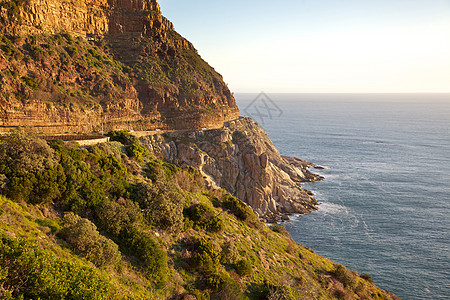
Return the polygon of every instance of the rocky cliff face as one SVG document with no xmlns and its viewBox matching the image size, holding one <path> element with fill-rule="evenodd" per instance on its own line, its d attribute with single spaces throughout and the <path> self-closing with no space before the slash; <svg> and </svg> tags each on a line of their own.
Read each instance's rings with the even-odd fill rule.
<svg viewBox="0 0 450 300">
<path fill-rule="evenodd" d="M 0 87 L 0 131 L 7 131 L 16 126 L 31 126 L 45 132 L 87 132 L 112 129 L 145 130 L 158 128 L 173 129 L 197 129 L 203 127 L 218 126 L 229 120 L 237 118 L 239 113 L 233 97 L 220 75 L 198 55 L 192 44 L 176 33 L 171 23 L 161 15 L 158 3 L 154 0 L 75 0 L 71 1 L 55 0 L 18 0 L 12 1 L 0 0 Z"/>
<path fill-rule="evenodd" d="M 143 138 L 145 145 L 152 151 L 163 156 L 166 160 L 181 166 L 192 166 L 199 169 L 205 176 L 212 186 L 218 186 L 222 187 L 251 206 L 255 212 L 261 219 L 272 222 L 277 221 L 283 214 L 300 213 L 307 213 L 316 209 L 317 200 L 312 197 L 309 192 L 301 188 L 301 183 L 323 179 L 307 170 L 314 165 L 301 159 L 281 156 L 263 130 L 249 118 L 242 118 L 228 123 L 223 129 L 200 131 L 185 133 L 170 133 L 164 138 L 157 135 L 150 137 Z"/>
<path fill-rule="evenodd" d="M 154 0 L 80 0 L 66 1 L 56 0 L 10 1 L 2 0 L 1 16 L 5 24 L 12 25 L 2 29 L 3 33 L 15 35 L 40 34 L 54 34 L 62 31 L 81 36 L 94 38 L 107 35 L 130 34 L 153 36 L 158 35 L 164 36 L 168 31 L 173 30 L 173 25 L 161 15 L 159 4 Z"/>
</svg>

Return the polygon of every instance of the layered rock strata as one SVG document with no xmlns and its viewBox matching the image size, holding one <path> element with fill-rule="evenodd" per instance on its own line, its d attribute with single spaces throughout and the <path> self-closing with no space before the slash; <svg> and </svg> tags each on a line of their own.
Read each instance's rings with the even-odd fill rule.
<svg viewBox="0 0 450 300">
<path fill-rule="evenodd" d="M 71 1 L 57 0 L 18 0 L 12 1 L 0 0 L 0 118 L 0 131 L 4 132 L 18 126 L 31 126 L 45 132 L 86 132 L 116 129 L 136 130 L 165 129 L 195 129 L 221 126 L 223 122 L 237 118 L 239 113 L 234 98 L 220 75 L 199 56 L 193 45 L 176 33 L 171 22 L 162 16 L 157 0 L 75 0 Z"/>
</svg>

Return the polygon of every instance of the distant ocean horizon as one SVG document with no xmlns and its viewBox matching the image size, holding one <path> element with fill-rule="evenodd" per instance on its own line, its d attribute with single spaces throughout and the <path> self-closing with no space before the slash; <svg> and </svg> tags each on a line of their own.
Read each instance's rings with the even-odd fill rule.
<svg viewBox="0 0 450 300">
<path fill-rule="evenodd" d="M 377 285 L 392 292 L 405 300 L 440 299 L 450 299 L 450 94 L 235 94 L 242 115 L 250 116 L 264 128 L 282 155 L 296 156 L 325 167 L 325 170 L 312 170 L 326 177 L 324 181 L 304 184 L 305 188 L 312 190 L 320 203 L 319 210 L 308 215 L 294 216 L 285 225 L 294 240 L 322 255 L 361 273 L 370 274 Z"/>
</svg>

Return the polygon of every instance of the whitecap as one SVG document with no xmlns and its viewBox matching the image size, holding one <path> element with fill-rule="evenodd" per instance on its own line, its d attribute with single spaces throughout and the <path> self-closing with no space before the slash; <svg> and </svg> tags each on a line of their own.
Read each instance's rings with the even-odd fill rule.
<svg viewBox="0 0 450 300">
<path fill-rule="evenodd" d="M 348 209 L 346 206 L 329 202 L 323 202 L 319 207 L 319 213 L 320 211 L 326 214 L 348 214 Z"/>
</svg>

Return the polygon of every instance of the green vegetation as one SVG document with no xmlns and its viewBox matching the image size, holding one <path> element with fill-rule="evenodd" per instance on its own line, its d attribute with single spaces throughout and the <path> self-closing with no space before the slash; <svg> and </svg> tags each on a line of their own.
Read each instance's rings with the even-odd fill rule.
<svg viewBox="0 0 450 300">
<path fill-rule="evenodd" d="M 115 265 L 120 259 L 120 254 L 118 250 L 118 246 L 111 240 L 99 234 L 95 225 L 95 224 L 88 220 L 70 212 L 65 214 L 64 219 L 64 227 L 61 232 L 61 234 L 64 238 L 80 256 L 84 257 L 98 266 Z"/>
<path fill-rule="evenodd" d="M 52 141 L 47 143 L 36 136 L 18 131 L 0 140 L 0 191 L 10 199 L 0 195 L 0 299 L 165 299 L 189 293 L 200 299 L 395 299 L 392 295 L 376 287 L 367 275 L 358 276 L 341 265 L 332 262 L 293 242 L 280 227 L 274 231 L 259 222 L 250 207 L 224 190 L 207 190 L 200 172 L 191 168 L 182 168 L 154 158 L 148 152 L 139 159 L 126 149 L 131 145 L 142 145 L 137 138 L 124 132 L 111 132 L 112 142 L 82 148 L 75 144 Z"/>
<path fill-rule="evenodd" d="M 70 107 L 76 110 L 96 109 L 108 114 L 110 110 L 117 110 L 117 100 L 132 99 L 138 101 L 137 92 L 140 99 L 149 93 L 143 87 L 149 87 L 156 98 L 170 99 L 167 103 L 179 103 L 178 110 L 191 114 L 213 115 L 222 111 L 220 103 L 210 103 L 212 98 L 222 99 L 226 106 L 231 99 L 231 95 L 219 74 L 201 58 L 193 47 L 175 31 L 170 31 L 164 36 L 147 36 L 137 39 L 131 38 L 125 43 L 120 40 L 107 44 L 104 40 L 92 41 L 64 32 L 53 34 L 30 34 L 18 37 L 6 34 L 0 37 L 0 52 L 7 61 L 8 66 L 1 75 L 0 85 L 5 92 L 0 94 L 0 100 L 16 101 L 37 100 L 47 103 L 48 107 Z M 0 21 L 0 25 L 13 28 L 18 20 L 21 5 L 24 1 L 3 1 L 0 6 L 7 11 L 9 16 Z M 139 160 L 146 150 L 132 143 L 127 146 L 130 153 Z M 131 108 L 137 112 L 149 109 L 135 105 Z M 164 103 L 160 103 L 161 112 L 170 107 Z M 13 96 L 6 98 L 6 92 Z M 162 116 L 163 122 L 170 123 Z M 33 74 L 28 74 L 29 70 L 33 70 Z"/>
<path fill-rule="evenodd" d="M 289 234 L 284 226 L 276 224 L 275 223 L 272 227 L 272 230 L 275 232 L 285 236 L 289 236 Z"/>
<path fill-rule="evenodd" d="M 3 233 L 0 234 L 0 298 L 6 299 L 106 299 L 113 295 L 114 291 L 114 287 L 110 284 L 106 278 L 93 268 L 86 265 L 79 261 L 71 262 L 67 259 L 60 258 L 49 250 L 41 249 L 35 245 L 22 239 L 14 238 Z"/>
</svg>

